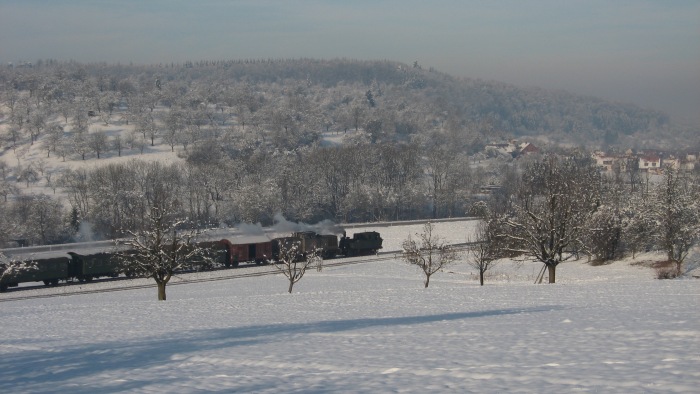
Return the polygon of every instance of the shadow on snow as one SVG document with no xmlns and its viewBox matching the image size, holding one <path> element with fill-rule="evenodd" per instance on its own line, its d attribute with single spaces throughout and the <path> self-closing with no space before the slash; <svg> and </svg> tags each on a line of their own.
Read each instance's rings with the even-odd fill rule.
<svg viewBox="0 0 700 394">
<path fill-rule="evenodd" d="M 418 316 L 358 319 L 304 323 L 263 325 L 220 329 L 212 329 L 166 334 L 162 337 L 150 337 L 125 343 L 113 342 L 89 344 L 44 350 L 17 351 L 16 353 L 6 352 L 0 360 L 0 391 L 7 392 L 14 390 L 35 392 L 68 389 L 73 393 L 94 393 L 97 386 L 104 393 L 137 389 L 145 385 L 167 384 L 176 378 L 163 378 L 159 382 L 155 376 L 149 376 L 147 381 L 140 381 L 140 375 L 121 381 L 114 381 L 114 372 L 122 371 L 119 376 L 128 377 L 130 371 L 143 368 L 165 366 L 171 363 L 174 355 L 196 354 L 202 351 L 232 348 L 283 341 L 288 341 L 290 336 L 302 334 L 341 332 L 383 326 L 417 325 L 435 322 L 550 311 L 562 308 L 557 306 L 545 307 L 519 308 Z M 86 379 L 95 380 L 89 384 Z"/>
</svg>

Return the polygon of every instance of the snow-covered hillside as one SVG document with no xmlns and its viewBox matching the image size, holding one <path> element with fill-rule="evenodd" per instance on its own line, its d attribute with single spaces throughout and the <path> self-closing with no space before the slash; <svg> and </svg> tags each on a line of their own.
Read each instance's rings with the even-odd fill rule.
<svg viewBox="0 0 700 394">
<path fill-rule="evenodd" d="M 134 160 L 145 161 L 158 161 L 163 163 L 184 162 L 183 148 L 179 146 L 173 149 L 160 141 L 152 146 L 146 141 L 137 146 L 129 147 L 127 143 L 120 153 L 113 149 L 109 149 L 98 158 L 92 152 L 83 160 L 73 152 L 65 158 L 54 152 L 47 156 L 47 147 L 41 135 L 38 142 L 30 144 L 29 141 L 20 141 L 16 149 L 7 146 L 0 150 L 0 163 L 8 168 L 8 175 L 13 173 L 9 169 L 31 165 L 43 172 L 35 182 L 31 182 L 27 185 L 20 182 L 18 185 L 24 193 L 39 193 L 52 194 L 53 192 L 46 178 L 45 173 L 58 174 L 66 170 L 87 169 L 103 166 L 109 164 L 123 163 Z M 129 134 L 133 133 L 136 129 L 134 124 L 127 124 L 118 120 L 107 125 L 92 117 L 89 124 L 92 133 L 104 133 L 108 138 L 113 139 L 118 136 L 123 140 L 127 140 Z M 352 129 L 345 133 L 327 132 L 321 134 L 321 143 L 325 146 L 333 146 L 342 145 L 345 138 L 352 138 L 355 134 L 363 134 Z M 0 135 L 6 134 L 10 124 L 0 115 Z M 69 125 L 65 125 L 57 119 L 58 123 L 70 130 Z M 165 112 L 161 110 L 156 112 Z"/>
<path fill-rule="evenodd" d="M 625 261 L 595 268 L 579 260 L 560 265 L 556 285 L 533 285 L 540 264 L 503 262 L 495 268 L 482 288 L 468 266 L 461 262 L 434 276 L 428 289 L 424 289 L 420 272 L 398 260 L 312 270 L 288 294 L 286 280 L 280 275 L 169 287 L 167 302 L 157 302 L 155 288 L 94 295 L 77 295 L 46 299 L 3 302 L 0 323 L 0 391 L 19 393 L 65 392 L 78 393 L 112 392 L 185 393 L 204 391 L 272 393 L 485 392 L 520 392 L 691 393 L 700 385 L 700 280 L 655 280 L 653 270 Z M 389 248 L 420 226 L 380 228 Z M 440 234 L 459 239 L 466 235 L 473 221 L 440 225 Z M 4 298 L 40 290 L 24 290 L 0 295 Z"/>
</svg>

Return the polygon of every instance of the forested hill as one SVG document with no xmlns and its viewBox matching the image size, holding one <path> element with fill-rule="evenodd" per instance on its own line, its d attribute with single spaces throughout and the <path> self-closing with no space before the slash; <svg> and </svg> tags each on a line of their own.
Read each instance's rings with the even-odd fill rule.
<svg viewBox="0 0 700 394">
<path fill-rule="evenodd" d="M 98 96 L 111 92 L 119 96 L 115 105 L 124 107 L 130 96 L 152 93 L 157 87 L 159 104 L 168 106 L 174 101 L 188 99 L 194 102 L 235 107 L 233 115 L 243 120 L 257 113 L 257 120 L 267 125 L 277 123 L 286 130 L 296 127 L 332 130 L 354 128 L 367 129 L 375 140 L 403 140 L 426 131 L 441 129 L 469 135 L 465 142 L 474 149 L 486 142 L 520 136 L 540 137 L 552 142 L 583 144 L 590 146 L 616 144 L 641 147 L 652 143 L 672 146 L 679 131 L 670 124 L 669 116 L 661 112 L 560 91 L 518 87 L 499 82 L 457 78 L 420 65 L 383 61 L 291 59 L 209 61 L 151 65 L 87 64 L 46 60 L 30 66 L 1 67 L 0 82 L 7 102 L 8 90 L 27 91 L 32 95 L 54 96 L 58 100 L 69 95 Z M 279 111 L 274 110 L 280 96 L 295 97 L 296 104 L 286 100 L 288 120 L 280 119 Z M 75 92 L 77 85 L 87 85 L 84 92 Z M 313 106 L 313 116 L 308 115 L 308 106 Z"/>
</svg>

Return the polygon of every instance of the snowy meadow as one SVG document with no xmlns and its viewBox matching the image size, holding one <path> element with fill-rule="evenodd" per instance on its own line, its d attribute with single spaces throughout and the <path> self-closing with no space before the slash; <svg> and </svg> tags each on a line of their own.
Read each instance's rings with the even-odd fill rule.
<svg viewBox="0 0 700 394">
<path fill-rule="evenodd" d="M 426 290 L 419 271 L 397 259 L 309 271 L 288 295 L 286 279 L 280 275 L 168 286 L 168 301 L 156 302 L 156 288 L 28 300 L 0 302 L 0 391 L 18 393 L 95 392 L 182 393 L 213 391 L 251 393 L 330 393 L 519 392 L 692 393 L 700 384 L 700 281 L 694 279 L 656 280 L 653 270 L 640 263 L 655 256 L 644 256 L 594 267 L 582 259 L 561 264 L 555 285 L 533 285 L 542 264 L 502 262 L 489 272 L 485 286 L 479 287 L 476 272 L 463 261 L 434 276 Z M 407 235 L 422 231 L 420 225 L 348 229 L 348 233 L 375 229 L 385 238 L 385 250 L 397 250 Z M 449 242 L 463 242 L 476 222 L 438 223 L 437 228 Z M 2 301 L 20 295 L 70 291 L 76 286 L 47 289 L 25 289 L 0 295 Z M 112 286 L 129 282 L 106 282 L 81 285 L 82 289 Z M 198 273 L 191 276 L 218 275 L 214 273 Z"/>
</svg>

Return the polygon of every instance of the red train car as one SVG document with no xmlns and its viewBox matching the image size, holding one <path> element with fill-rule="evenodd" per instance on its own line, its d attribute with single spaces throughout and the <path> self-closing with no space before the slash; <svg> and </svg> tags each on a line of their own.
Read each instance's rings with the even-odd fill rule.
<svg viewBox="0 0 700 394">
<path fill-rule="evenodd" d="M 232 266 L 236 267 L 241 263 L 251 263 L 262 264 L 268 262 L 272 257 L 272 240 L 266 235 L 240 235 L 221 240 L 220 242 L 226 246 L 227 250 L 226 267 Z"/>
</svg>

